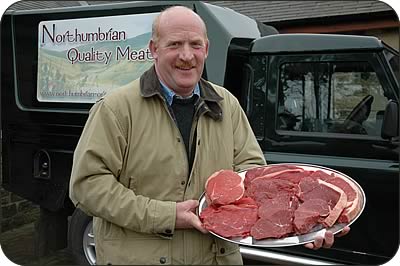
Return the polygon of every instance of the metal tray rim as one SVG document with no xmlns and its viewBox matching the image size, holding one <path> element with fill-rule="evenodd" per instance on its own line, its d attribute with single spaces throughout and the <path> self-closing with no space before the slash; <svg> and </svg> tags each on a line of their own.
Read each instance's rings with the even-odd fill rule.
<svg viewBox="0 0 400 266">
<path fill-rule="evenodd" d="M 249 236 L 245 238 L 233 238 L 231 239 L 223 237 L 211 231 L 210 233 L 219 238 L 236 244 L 249 246 L 256 247 L 283 247 L 299 245 L 305 244 L 314 241 L 317 236 L 323 236 L 326 231 L 330 231 L 334 234 L 339 233 L 345 226 L 349 226 L 355 222 L 359 217 L 362 213 L 365 207 L 366 201 L 365 194 L 362 188 L 354 179 L 343 173 L 339 171 L 326 167 L 317 165 L 300 163 L 280 163 L 278 164 L 271 164 L 264 166 L 259 166 L 246 169 L 238 172 L 243 176 L 249 170 L 254 168 L 267 167 L 273 165 L 294 165 L 304 167 L 316 168 L 320 170 L 324 170 L 330 172 L 332 172 L 345 178 L 352 182 L 359 190 L 361 197 L 362 202 L 360 211 L 354 218 L 353 220 L 348 223 L 337 223 L 329 228 L 325 228 L 321 225 L 314 227 L 311 232 L 302 235 L 290 236 L 285 238 L 277 239 L 270 239 L 256 240 Z M 207 205 L 205 197 L 205 192 L 203 192 L 199 200 L 199 205 L 197 209 L 197 215 L 200 216 L 201 212 Z"/>
</svg>

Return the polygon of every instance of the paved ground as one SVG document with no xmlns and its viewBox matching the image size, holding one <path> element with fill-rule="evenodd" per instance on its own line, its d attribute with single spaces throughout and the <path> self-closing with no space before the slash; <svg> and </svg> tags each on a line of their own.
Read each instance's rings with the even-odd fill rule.
<svg viewBox="0 0 400 266">
<path fill-rule="evenodd" d="M 67 249 L 60 250 L 40 259 L 36 258 L 34 255 L 34 224 L 32 223 L 1 233 L 0 239 L 1 247 L 5 255 L 13 262 L 20 265 L 27 265 L 27 264 L 36 266 L 47 265 L 75 265 L 71 255 Z"/>
</svg>

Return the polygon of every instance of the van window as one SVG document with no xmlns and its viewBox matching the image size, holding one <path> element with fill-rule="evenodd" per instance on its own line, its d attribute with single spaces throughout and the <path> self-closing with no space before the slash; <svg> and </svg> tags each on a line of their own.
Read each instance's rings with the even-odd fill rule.
<svg viewBox="0 0 400 266">
<path fill-rule="evenodd" d="M 368 62 L 296 62 L 294 63 L 286 63 L 280 66 L 277 130 L 281 130 L 330 133 L 356 134 L 374 136 L 380 136 L 383 113 L 388 100 L 384 95 L 383 88 L 375 72 Z"/>
</svg>

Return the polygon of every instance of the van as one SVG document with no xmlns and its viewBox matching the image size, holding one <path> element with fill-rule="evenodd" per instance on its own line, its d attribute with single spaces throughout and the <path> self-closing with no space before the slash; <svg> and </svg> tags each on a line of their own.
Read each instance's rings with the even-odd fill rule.
<svg viewBox="0 0 400 266">
<path fill-rule="evenodd" d="M 96 264 L 91 218 L 74 206 L 68 197 L 68 189 L 73 153 L 92 105 L 109 91 L 125 84 L 138 77 L 153 64 L 147 46 L 151 33 L 151 20 L 166 6 L 180 4 L 190 7 L 202 17 L 206 24 L 211 45 L 203 77 L 227 88 L 238 98 L 246 113 L 253 130 L 269 164 L 292 162 L 325 166 L 345 173 L 360 184 L 366 194 L 366 205 L 362 214 L 353 225 L 350 235 L 336 240 L 332 249 L 308 250 L 301 246 L 278 248 L 240 247 L 245 263 L 314 264 L 382 264 L 391 259 L 397 251 L 399 242 L 399 58 L 397 51 L 375 37 L 315 34 L 280 34 L 272 27 L 265 25 L 232 10 L 197 1 L 134 1 L 89 6 L 5 12 L 1 25 L 1 120 L 3 183 L 4 188 L 40 206 L 41 211 L 38 232 L 42 239 L 53 239 L 56 249 L 69 245 L 78 263 Z"/>
</svg>

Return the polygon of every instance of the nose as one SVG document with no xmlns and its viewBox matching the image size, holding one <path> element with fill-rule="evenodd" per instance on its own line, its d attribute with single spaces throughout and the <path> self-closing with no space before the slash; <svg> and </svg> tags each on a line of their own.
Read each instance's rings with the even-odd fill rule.
<svg viewBox="0 0 400 266">
<path fill-rule="evenodd" d="M 193 53 L 192 49 L 189 44 L 185 43 L 182 47 L 180 52 L 179 55 L 180 59 L 184 61 L 188 61 L 192 60 L 194 56 Z"/>
</svg>

